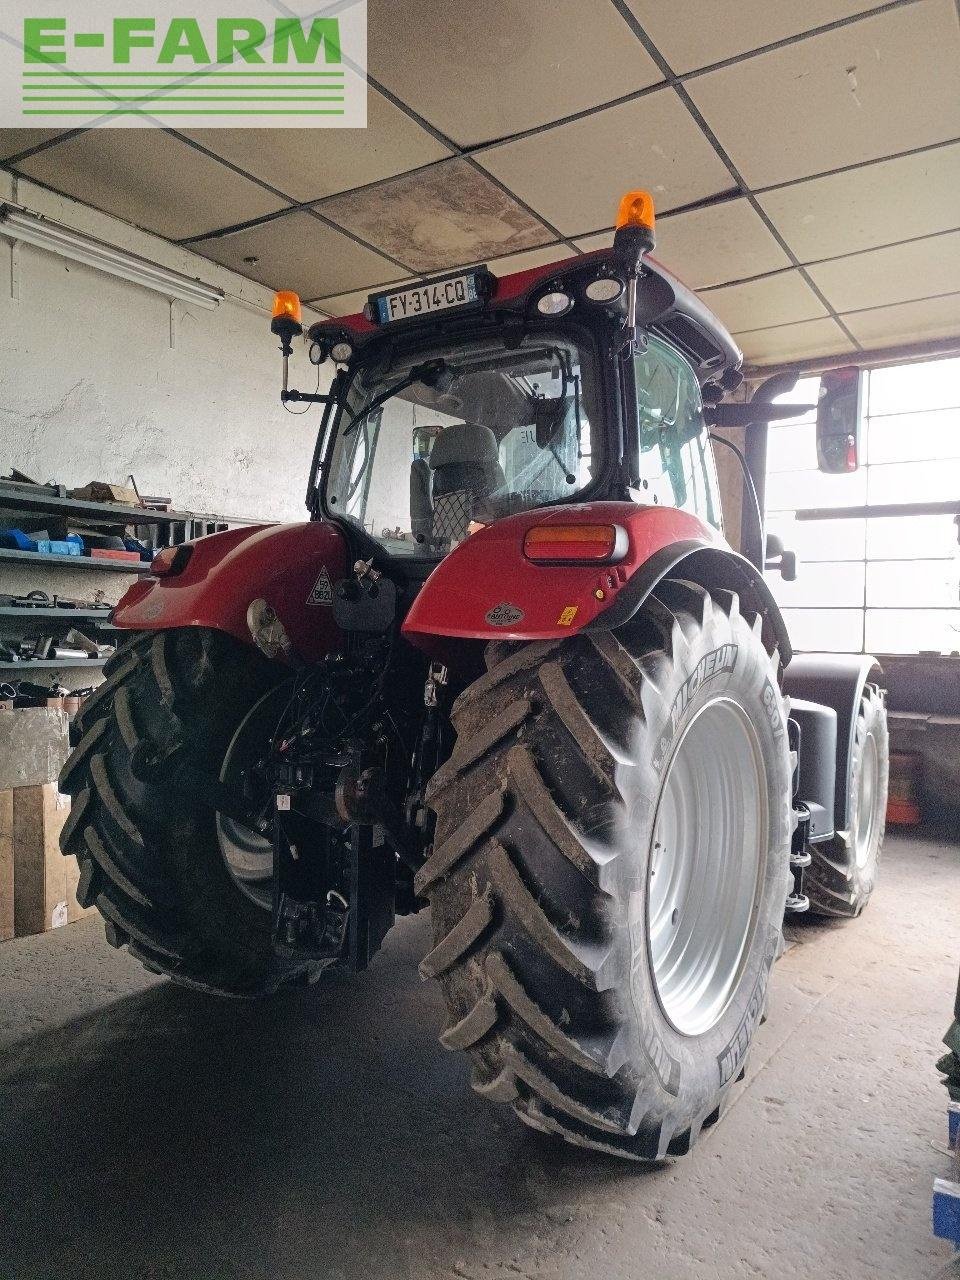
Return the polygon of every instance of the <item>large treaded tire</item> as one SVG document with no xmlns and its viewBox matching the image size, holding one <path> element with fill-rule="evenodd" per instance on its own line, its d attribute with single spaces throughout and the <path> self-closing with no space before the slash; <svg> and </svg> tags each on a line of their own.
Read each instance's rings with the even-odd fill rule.
<svg viewBox="0 0 960 1280">
<path fill-rule="evenodd" d="M 417 890 L 431 900 L 434 944 L 420 971 L 441 981 L 450 1019 L 440 1041 L 449 1049 L 468 1051 L 473 1063 L 472 1087 L 483 1096 L 512 1105 L 523 1122 L 581 1145 L 647 1161 L 683 1153 L 720 1112 L 763 1012 L 770 966 L 782 948 L 781 926 L 789 879 L 791 768 L 776 657 L 763 644 L 760 620 L 745 620 L 733 594 L 670 581 L 661 585 L 636 620 L 615 633 L 592 632 L 561 641 L 487 648 L 488 672 L 461 694 L 452 711 L 458 738 L 453 754 L 432 781 L 427 796 L 438 817 L 433 853 L 417 876 Z M 653 979 L 647 942 L 646 899 L 658 798 L 674 750 L 698 712 L 719 696 L 744 708 L 761 744 L 769 840 L 759 857 L 751 930 L 733 993 L 718 1020 L 699 1036 L 682 1036 L 664 1014 Z"/>
<path fill-rule="evenodd" d="M 254 650 L 217 631 L 191 627 L 141 636 L 120 649 L 104 668 L 106 680 L 87 701 L 72 729 L 75 747 L 61 774 L 60 787 L 74 798 L 61 838 L 63 853 L 77 857 L 80 869 L 78 898 L 83 906 L 95 905 L 105 919 L 107 942 L 127 949 L 152 972 L 162 973 L 183 984 L 232 996 L 269 993 L 307 968 L 277 959 L 271 945 L 271 914 L 240 889 L 226 865 L 217 839 L 215 810 L 167 783 L 142 781 L 144 767 L 132 768 L 136 752 L 152 754 L 179 739 L 188 743 L 189 764 L 205 775 L 218 772 L 234 734 L 251 707 L 283 678 L 283 673 Z"/>
<path fill-rule="evenodd" d="M 853 740 L 848 829 L 838 833 L 829 841 L 811 847 L 812 862 L 804 877 L 803 885 L 810 902 L 810 915 L 846 918 L 858 916 L 864 909 L 876 885 L 885 830 L 889 767 L 889 742 L 884 695 L 877 686 L 868 684 L 864 690 L 858 711 Z M 857 837 L 862 799 L 860 781 L 868 738 L 872 738 L 876 746 L 878 778 L 872 794 L 873 812 L 868 847 L 858 860 Z"/>
</svg>

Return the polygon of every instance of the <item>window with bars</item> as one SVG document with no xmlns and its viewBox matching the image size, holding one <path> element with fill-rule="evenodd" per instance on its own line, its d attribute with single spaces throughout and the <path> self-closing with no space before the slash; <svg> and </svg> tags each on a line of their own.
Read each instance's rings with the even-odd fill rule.
<svg viewBox="0 0 960 1280">
<path fill-rule="evenodd" d="M 889 653 L 960 652 L 960 553 L 957 522 L 951 514 L 796 521 L 796 510 L 956 500 L 960 505 L 960 358 L 864 372 L 863 401 L 865 416 L 860 470 L 848 475 L 825 475 L 817 469 L 814 416 L 769 428 L 766 487 L 767 528 L 799 555 L 798 580 L 787 584 L 775 572 L 767 575 L 797 650 Z M 803 379 L 784 401 L 816 402 L 820 379 Z"/>
</svg>

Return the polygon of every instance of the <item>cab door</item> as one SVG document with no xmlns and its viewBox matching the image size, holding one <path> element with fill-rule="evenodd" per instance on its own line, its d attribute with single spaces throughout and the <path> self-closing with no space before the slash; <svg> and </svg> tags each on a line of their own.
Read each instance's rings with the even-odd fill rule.
<svg viewBox="0 0 960 1280">
<path fill-rule="evenodd" d="M 705 421 L 698 378 L 685 358 L 661 339 L 650 336 L 645 351 L 637 352 L 632 359 L 633 389 L 633 410 L 628 421 L 627 460 L 632 471 L 631 492 L 640 504 L 668 506 L 688 511 L 722 532 L 722 515 L 715 463 Z"/>
</svg>

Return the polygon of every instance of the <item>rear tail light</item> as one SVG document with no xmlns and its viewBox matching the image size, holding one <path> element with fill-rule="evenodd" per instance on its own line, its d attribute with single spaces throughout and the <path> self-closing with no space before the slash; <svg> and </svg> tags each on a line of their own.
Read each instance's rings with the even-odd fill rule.
<svg viewBox="0 0 960 1280">
<path fill-rule="evenodd" d="M 168 547 L 159 552 L 152 560 L 150 568 L 151 575 L 159 577 L 176 576 L 184 571 L 193 553 L 193 546 L 189 544 Z"/>
<path fill-rule="evenodd" d="M 627 549 L 627 533 L 620 525 L 602 524 L 558 524 L 531 527 L 527 532 L 524 541 L 524 555 L 535 563 L 583 562 L 590 563 L 610 563 L 622 559 Z"/>
</svg>

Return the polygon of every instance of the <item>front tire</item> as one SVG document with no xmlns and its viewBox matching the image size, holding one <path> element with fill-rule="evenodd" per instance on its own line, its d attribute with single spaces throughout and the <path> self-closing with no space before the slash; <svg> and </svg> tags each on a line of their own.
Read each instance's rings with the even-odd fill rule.
<svg viewBox="0 0 960 1280">
<path fill-rule="evenodd" d="M 453 710 L 458 745 L 430 785 L 429 799 L 438 816 L 434 851 L 417 877 L 417 890 L 431 899 L 434 944 L 421 969 L 442 983 L 450 1015 L 441 1043 L 470 1053 L 476 1091 L 511 1106 L 526 1123 L 581 1144 L 644 1160 L 684 1153 L 704 1126 L 717 1118 L 763 1012 L 769 971 L 781 945 L 781 926 L 789 877 L 791 775 L 784 709 L 774 661 L 732 594 L 672 581 L 662 584 L 637 619 L 615 634 L 596 632 L 553 643 L 490 647 L 491 669 L 459 698 Z"/>
<path fill-rule="evenodd" d="M 202 798 L 202 785 L 192 791 L 179 788 L 143 764 L 178 741 L 186 744 L 186 762 L 177 772 L 214 777 L 237 750 L 239 729 L 252 722 L 267 746 L 285 705 L 282 694 L 285 670 L 267 662 L 258 652 L 219 632 L 189 627 L 142 636 L 122 648 L 105 667 L 106 679 L 86 703 L 75 725 L 75 747 L 61 774 L 60 788 L 74 798 L 60 841 L 64 853 L 77 857 L 81 871 L 77 896 L 83 906 L 95 905 L 104 918 L 108 943 L 127 948 L 152 972 L 166 974 L 179 983 L 229 995 L 261 995 L 317 967 L 278 959 L 272 948 L 270 898 L 254 860 L 264 852 L 253 831 L 239 849 L 248 861 L 235 875 L 227 858 L 240 839 L 235 829 L 232 844 L 223 841 L 221 816 Z M 257 717 L 257 709 L 273 706 L 272 718 Z"/>
<path fill-rule="evenodd" d="M 817 916 L 846 918 L 858 916 L 864 909 L 876 885 L 885 830 L 889 768 L 889 742 L 884 695 L 876 685 L 867 684 L 859 705 L 853 737 L 847 830 L 837 832 L 831 840 L 811 847 L 812 862 L 804 878 L 804 891 L 810 898 L 810 913 Z"/>
</svg>

